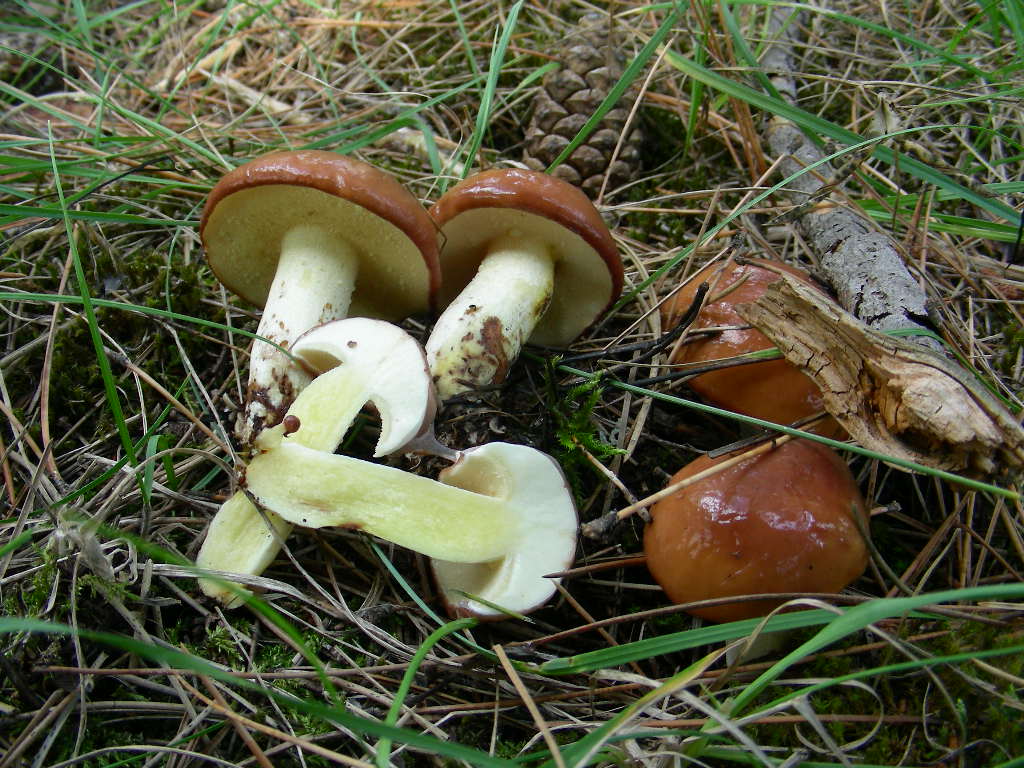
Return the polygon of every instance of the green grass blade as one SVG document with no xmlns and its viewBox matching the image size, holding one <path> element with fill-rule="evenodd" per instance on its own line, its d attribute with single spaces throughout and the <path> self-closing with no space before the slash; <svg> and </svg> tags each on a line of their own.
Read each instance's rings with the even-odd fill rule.
<svg viewBox="0 0 1024 768">
<path fill-rule="evenodd" d="M 690 79 L 689 83 L 690 89 L 690 108 L 687 118 L 683 144 L 682 155 L 687 156 L 693 143 L 699 120 L 706 90 L 704 83 L 698 80 Z M 698 65 L 704 66 L 707 59 L 706 47 L 703 42 L 706 38 L 706 34 L 702 33 L 694 53 Z"/>
<path fill-rule="evenodd" d="M 419 647 L 410 661 L 397 690 L 384 722 L 389 726 L 396 726 L 402 706 L 408 694 L 420 666 L 432 647 L 450 634 L 473 627 L 478 623 L 476 619 L 462 618 L 448 623 L 431 633 Z M 379 768 L 387 768 L 390 762 L 391 739 L 383 738 L 378 742 L 376 761 Z"/>
<path fill-rule="evenodd" d="M 455 18 L 456 25 L 458 29 L 460 42 L 465 52 L 465 55 L 471 72 L 475 78 L 481 78 L 482 74 L 473 51 L 472 44 L 469 38 L 464 19 L 459 7 L 457 0 L 449 0 L 449 5 Z"/>
<path fill-rule="evenodd" d="M 1024 645 L 1015 645 L 1007 647 L 975 650 L 954 654 L 927 657 L 875 667 L 860 670 L 801 687 L 764 704 L 760 709 L 748 713 L 745 717 L 756 718 L 760 712 L 770 711 L 787 702 L 800 697 L 807 697 L 816 692 L 849 682 L 878 677 L 895 676 L 929 667 L 941 665 L 954 665 L 979 659 L 996 658 L 1007 656 L 1014 656 L 1024 651 Z"/>
<path fill-rule="evenodd" d="M 912 36 L 873 22 L 860 16 L 852 16 L 829 8 L 794 2 L 776 2 L 776 0 L 737 0 L 737 4 L 767 5 L 769 8 L 786 7 L 824 16 L 852 26 L 860 27 L 881 36 L 901 43 L 930 55 L 985 82 L 998 81 L 998 77 L 983 70 L 949 51 L 935 47 Z"/>
<path fill-rule="evenodd" d="M 1006 22 L 1014 39 L 1016 47 L 1016 55 L 1018 62 L 1024 55 L 1024 5 L 1018 0 L 1004 0 L 1002 5 L 1003 15 Z"/>
<path fill-rule="evenodd" d="M 66 636 L 75 635 L 128 652 L 175 669 L 206 676 L 245 690 L 251 694 L 261 694 L 273 699 L 283 709 L 295 711 L 318 718 L 327 723 L 335 723 L 363 736 L 390 739 L 396 743 L 403 743 L 427 753 L 464 761 L 482 768 L 512 768 L 514 764 L 476 749 L 402 728 L 395 727 L 349 713 L 340 705 L 330 706 L 308 699 L 289 696 L 272 686 L 262 686 L 252 681 L 235 676 L 231 672 L 200 657 L 170 647 L 154 645 L 112 633 L 75 628 L 58 623 L 26 618 L 0 617 L 0 635 L 26 633 Z"/>
<path fill-rule="evenodd" d="M 28 218 L 39 218 L 49 220 L 87 221 L 129 224 L 150 227 L 170 228 L 184 225 L 189 226 L 196 226 L 199 221 L 185 221 L 155 218 L 133 214 L 110 212 L 64 209 L 58 206 L 15 205 L 0 203 L 0 220 L 7 223 Z"/>
<path fill-rule="evenodd" d="M 724 650 L 716 650 L 667 679 L 663 684 L 646 693 L 582 738 L 564 748 L 561 757 L 566 768 L 575 768 L 588 765 L 595 752 L 602 746 L 614 732 L 653 703 L 673 693 L 689 684 L 703 673 L 724 654 Z M 544 764 L 544 768 L 555 768 L 556 762 L 550 761 Z"/>
<path fill-rule="evenodd" d="M 1024 584 L 1001 584 L 996 585 L 938 592 L 908 597 L 879 599 L 860 604 L 848 610 L 827 625 L 814 636 L 773 665 L 739 693 L 733 703 L 732 714 L 737 714 L 767 686 L 796 662 L 870 625 L 889 618 L 899 617 L 934 604 L 958 601 L 972 601 L 998 599 L 1009 600 L 1024 596 Z"/>
<path fill-rule="evenodd" d="M 29 542 L 34 535 L 33 531 L 24 531 L 0 547 L 0 558 L 4 557 L 9 553 L 15 551 Z"/>
<path fill-rule="evenodd" d="M 846 443 L 782 425 L 678 397 L 669 394 L 635 386 L 615 379 L 604 378 L 605 382 L 611 386 L 658 400 L 737 421 L 761 428 L 816 441 L 840 451 L 847 451 L 873 459 L 887 462 L 911 471 L 933 476 L 970 489 L 994 494 L 1015 500 L 1022 499 L 1019 492 L 906 460 L 887 456 L 854 444 Z M 591 379 L 598 375 L 560 364 L 559 369 L 567 373 Z"/>
<path fill-rule="evenodd" d="M 825 119 L 713 72 L 680 54 L 674 51 L 667 51 L 666 59 L 671 65 L 688 76 L 703 82 L 708 86 L 728 95 L 742 100 L 757 108 L 789 120 L 807 131 L 828 137 L 848 145 L 865 144 L 865 140 L 858 135 Z M 902 154 L 899 160 L 899 167 L 924 183 L 931 184 L 1004 220 L 1014 223 L 1020 221 L 1020 215 L 1012 208 L 977 191 L 965 187 L 920 161 Z M 896 153 L 888 147 L 876 143 L 872 155 L 891 165 L 896 163 Z"/>
<path fill-rule="evenodd" d="M 85 272 L 77 247 L 77 241 L 70 217 L 64 215 L 64 222 L 69 248 L 80 293 L 83 310 L 96 355 L 97 363 L 103 382 L 107 402 L 128 461 L 133 466 L 138 463 L 134 445 L 130 436 L 113 375 L 105 350 Z M 62 211 L 67 211 L 61 179 L 52 142 L 51 132 L 51 155 L 55 188 Z"/>
<path fill-rule="evenodd" d="M 535 671 L 550 675 L 577 674 L 616 667 L 633 662 L 699 647 L 718 644 L 749 636 L 762 624 L 763 619 L 746 619 L 724 624 L 711 625 L 699 628 L 631 642 L 571 656 L 554 659 L 540 665 Z M 835 613 L 823 610 L 806 610 L 772 616 L 768 621 L 764 631 L 781 631 L 825 624 L 835 619 Z"/>
<path fill-rule="evenodd" d="M 784 99 L 760 67 L 760 63 L 757 56 L 749 46 L 740 28 L 737 20 L 728 3 L 723 2 L 719 6 L 720 15 L 724 20 L 732 41 L 734 51 L 740 64 L 749 68 L 754 77 L 763 89 L 774 98 L 781 101 Z"/>
<path fill-rule="evenodd" d="M 470 173 L 489 127 L 498 81 L 502 70 L 502 66 L 511 36 L 515 28 L 524 0 L 519 0 L 511 8 L 501 29 L 497 34 L 490 59 L 487 76 L 481 97 L 474 130 L 463 154 L 463 179 Z"/>
</svg>

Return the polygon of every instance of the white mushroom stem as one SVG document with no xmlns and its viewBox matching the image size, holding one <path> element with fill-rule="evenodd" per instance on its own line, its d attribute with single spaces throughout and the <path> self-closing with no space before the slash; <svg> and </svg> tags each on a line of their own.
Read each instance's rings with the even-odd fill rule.
<svg viewBox="0 0 1024 768">
<path fill-rule="evenodd" d="M 520 539 L 520 525 L 527 515 L 516 504 L 505 499 L 450 486 L 391 467 L 310 449 L 284 438 L 279 446 L 253 459 L 246 472 L 246 485 L 257 501 L 291 523 L 313 528 L 331 527 L 352 527 L 431 557 L 453 562 L 479 562 L 497 559 L 514 549 Z"/>
<path fill-rule="evenodd" d="M 300 334 L 322 322 L 346 317 L 358 271 L 358 258 L 350 246 L 320 227 L 310 224 L 291 229 L 282 240 L 278 264 L 257 333 L 287 349 Z M 237 427 L 237 434 L 243 446 L 250 446 L 264 426 L 278 423 L 297 393 L 308 384 L 309 378 L 286 354 L 272 344 L 257 340 L 253 346 L 249 367 L 249 379 L 245 406 Z"/>
<path fill-rule="evenodd" d="M 427 358 L 440 398 L 444 400 L 460 393 L 500 383 L 546 310 L 553 292 L 555 264 L 549 247 L 542 241 L 514 230 L 491 242 L 486 256 L 473 279 L 440 316 L 426 344 Z"/>
</svg>

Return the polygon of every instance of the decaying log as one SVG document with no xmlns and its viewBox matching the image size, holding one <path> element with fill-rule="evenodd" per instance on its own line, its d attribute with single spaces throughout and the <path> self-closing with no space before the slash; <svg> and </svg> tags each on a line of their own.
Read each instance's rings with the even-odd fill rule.
<svg viewBox="0 0 1024 768">
<path fill-rule="evenodd" d="M 836 202 L 832 205 L 811 206 L 794 217 L 802 234 L 819 258 L 822 276 L 834 290 L 840 304 L 870 327 L 880 331 L 928 326 L 927 295 L 908 270 L 893 239 L 876 228 L 868 219 L 852 209 Z M 769 42 L 760 63 L 783 98 L 795 104 L 797 92 L 792 52 L 802 14 L 782 7 L 772 10 L 768 27 Z M 787 177 L 822 159 L 826 154 L 790 120 L 774 117 L 768 123 L 765 139 L 772 154 L 780 159 L 780 174 Z M 826 163 L 796 178 L 781 193 L 798 207 L 820 199 L 829 199 L 827 186 L 841 181 L 830 164 Z M 929 336 L 915 337 L 917 343 L 938 350 L 942 347 Z"/>
<path fill-rule="evenodd" d="M 788 360 L 817 382 L 827 411 L 865 448 L 942 470 L 988 476 L 1024 466 L 1024 430 L 1001 401 L 972 374 L 939 353 L 870 328 L 824 296 L 784 273 L 756 302 L 737 305 L 739 314 L 769 337 Z"/>
</svg>

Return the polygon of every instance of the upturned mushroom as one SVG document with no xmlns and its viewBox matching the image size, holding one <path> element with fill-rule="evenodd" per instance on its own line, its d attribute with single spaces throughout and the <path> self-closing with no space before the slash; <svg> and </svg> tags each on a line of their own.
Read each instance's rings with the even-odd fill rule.
<svg viewBox="0 0 1024 768">
<path fill-rule="evenodd" d="M 654 505 L 643 539 L 648 569 L 673 603 L 686 604 L 710 599 L 774 593 L 838 592 L 861 575 L 867 564 L 867 547 L 861 531 L 866 531 L 867 522 L 864 501 L 847 466 L 835 452 L 817 443 L 799 438 L 695 482 Z M 712 621 L 725 622 L 765 615 L 784 601 L 767 598 L 708 607 L 692 607 L 688 612 Z M 670 479 L 670 485 L 693 476 L 728 458 L 712 459 L 701 457 L 684 467 Z"/>
<path fill-rule="evenodd" d="M 666 329 L 673 327 L 690 306 L 701 283 L 706 281 L 710 287 L 708 299 L 687 331 L 689 337 L 670 358 L 672 363 L 692 365 L 730 360 L 749 353 L 770 349 L 775 345 L 758 330 L 750 327 L 734 308 L 738 304 L 755 301 L 778 276 L 777 270 L 791 274 L 813 286 L 808 274 L 785 264 L 758 259 L 746 260 L 741 264 L 731 260 L 712 263 L 698 272 L 662 306 L 662 321 Z M 706 402 L 728 410 L 782 424 L 789 424 L 819 413 L 823 408 L 821 393 L 812 380 L 785 359 L 746 363 L 700 373 L 687 381 L 688 386 Z M 844 431 L 829 417 L 813 430 L 834 437 L 840 437 Z"/>
<path fill-rule="evenodd" d="M 501 383 L 527 340 L 546 346 L 566 346 L 598 319 L 622 292 L 623 270 L 615 243 L 601 217 L 588 198 L 576 187 L 543 173 L 513 169 L 480 172 L 458 184 L 441 197 L 430 210 L 444 238 L 441 256 L 443 270 L 442 305 L 447 305 L 426 343 L 427 357 L 442 401 L 453 395 Z"/>
<path fill-rule="evenodd" d="M 228 289 L 265 310 L 256 333 L 270 342 L 258 341 L 253 346 L 245 405 L 235 432 L 247 448 L 264 427 L 279 423 L 295 395 L 309 379 L 279 348 L 287 349 L 298 335 L 318 324 L 350 314 L 392 320 L 432 308 L 440 280 L 436 232 L 423 206 L 392 177 L 360 161 L 329 152 L 308 150 L 273 153 L 248 162 L 225 175 L 211 191 L 203 212 L 200 233 L 211 269 Z"/>
<path fill-rule="evenodd" d="M 381 429 L 375 452 L 376 457 L 394 453 L 423 440 L 424 435 L 430 433 L 437 404 L 423 351 L 418 342 L 398 327 L 381 320 L 350 318 L 318 326 L 296 340 L 291 351 L 314 375 L 319 374 L 292 405 L 284 422 L 261 432 L 256 445 L 279 441 L 285 435 L 311 449 L 333 453 L 367 401 L 373 404 L 381 418 Z M 221 506 L 211 524 L 197 558 L 197 565 L 203 569 L 258 576 L 273 560 L 293 527 L 271 511 L 259 511 L 240 490 Z M 231 607 L 241 604 L 238 590 L 217 579 L 199 579 L 202 591 Z"/>
<path fill-rule="evenodd" d="M 551 457 L 527 446 L 495 442 L 463 451 L 454 465 L 443 472 L 439 482 L 387 466 L 307 448 L 292 436 L 265 433 L 264 447 L 269 449 L 249 463 L 245 479 L 248 490 L 259 503 L 291 523 L 312 528 L 339 527 L 355 528 L 433 558 L 441 588 L 451 613 L 499 618 L 506 613 L 522 613 L 536 608 L 551 596 L 558 582 L 544 575 L 566 568 L 575 557 L 577 513 L 562 471 Z M 479 564 L 460 568 L 453 564 Z"/>
</svg>

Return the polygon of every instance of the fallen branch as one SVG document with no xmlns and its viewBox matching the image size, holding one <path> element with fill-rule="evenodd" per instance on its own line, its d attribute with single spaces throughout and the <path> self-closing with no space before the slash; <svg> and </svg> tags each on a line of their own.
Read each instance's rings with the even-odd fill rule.
<svg viewBox="0 0 1024 768">
<path fill-rule="evenodd" d="M 795 179 L 782 193 L 798 207 L 786 217 L 796 221 L 803 236 L 819 258 L 821 274 L 834 291 L 840 304 L 871 328 L 880 331 L 908 328 L 929 328 L 927 294 L 907 269 L 897 246 L 891 237 L 875 228 L 867 218 L 842 203 L 814 205 L 829 198 L 831 190 L 844 179 L 827 163 Z M 791 52 L 803 14 L 781 7 L 771 11 L 768 27 L 769 43 L 760 62 L 780 95 L 795 104 L 797 91 Z M 775 116 L 766 127 L 765 138 L 771 153 L 780 159 L 779 171 L 784 177 L 793 174 L 825 157 L 823 152 L 794 122 Z M 938 351 L 943 347 L 930 336 L 917 336 L 915 342 Z"/>
<path fill-rule="evenodd" d="M 1024 467 L 1024 430 L 1005 406 L 977 377 L 937 352 L 872 329 L 816 291 L 783 273 L 756 302 L 736 305 L 737 313 L 769 337 L 789 361 L 805 372 L 819 386 L 826 410 L 864 447 L 882 454 L 947 471 L 994 475 L 1006 468 Z"/>
</svg>

